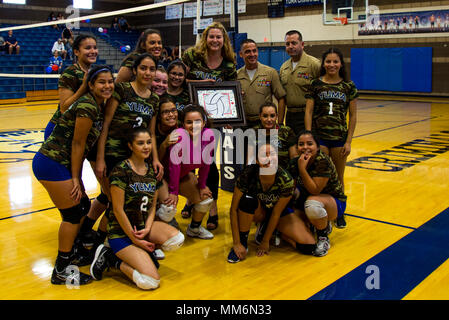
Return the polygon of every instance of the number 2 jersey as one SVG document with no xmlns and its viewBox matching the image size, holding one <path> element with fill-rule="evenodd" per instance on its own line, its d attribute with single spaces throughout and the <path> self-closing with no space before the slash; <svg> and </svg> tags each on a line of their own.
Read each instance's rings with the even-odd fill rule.
<svg viewBox="0 0 449 320">
<path fill-rule="evenodd" d="M 131 167 L 128 160 L 124 160 L 114 167 L 109 177 L 111 187 L 116 186 L 124 191 L 124 205 L 123 209 L 127 216 L 132 227 L 136 226 L 137 231 L 143 229 L 151 209 L 153 201 L 158 201 L 154 197 L 156 191 L 163 184 L 157 181 L 152 165 L 148 165 L 148 172 L 144 175 L 138 175 Z M 107 229 L 109 238 L 112 239 L 128 237 L 122 229 L 116 217 L 114 213 L 109 215 L 109 220 Z"/>
<path fill-rule="evenodd" d="M 137 95 L 137 94 L 132 87 L 130 82 L 116 83 L 113 97 L 119 103 L 109 127 L 108 135 L 105 148 L 105 156 L 113 157 L 117 159 L 125 159 L 128 155 L 128 150 L 126 139 L 128 132 L 134 127 L 142 126 L 145 127 L 149 127 L 151 119 L 158 113 L 159 98 L 154 92 L 147 98 L 143 98 Z"/>
<path fill-rule="evenodd" d="M 342 81 L 336 84 L 329 84 L 324 82 L 319 78 L 312 81 L 310 86 L 308 87 L 309 91 L 306 95 L 306 99 L 310 99 L 314 100 L 313 120 L 312 129 L 318 133 L 320 139 L 337 141 L 345 141 L 347 136 L 347 121 L 346 119 L 350 102 L 358 97 L 358 93 L 355 84 L 351 81 L 348 82 Z"/>
</svg>

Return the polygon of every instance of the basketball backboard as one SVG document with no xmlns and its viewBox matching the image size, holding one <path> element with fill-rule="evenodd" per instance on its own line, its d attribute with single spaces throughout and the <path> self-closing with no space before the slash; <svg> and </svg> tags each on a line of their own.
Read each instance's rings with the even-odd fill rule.
<svg viewBox="0 0 449 320">
<path fill-rule="evenodd" d="M 358 24 L 366 22 L 367 9 L 369 7 L 368 0 L 323 0 L 323 24 L 327 25 L 346 24 L 345 22 L 352 24 Z"/>
</svg>

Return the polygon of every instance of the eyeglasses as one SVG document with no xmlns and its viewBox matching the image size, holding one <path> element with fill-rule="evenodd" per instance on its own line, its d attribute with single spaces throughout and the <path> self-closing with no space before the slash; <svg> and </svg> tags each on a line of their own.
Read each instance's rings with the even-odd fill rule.
<svg viewBox="0 0 449 320">
<path fill-rule="evenodd" d="M 163 115 L 167 115 L 171 113 L 175 114 L 176 112 L 177 114 L 177 109 L 175 108 L 171 109 L 161 111 L 162 116 Z"/>
</svg>

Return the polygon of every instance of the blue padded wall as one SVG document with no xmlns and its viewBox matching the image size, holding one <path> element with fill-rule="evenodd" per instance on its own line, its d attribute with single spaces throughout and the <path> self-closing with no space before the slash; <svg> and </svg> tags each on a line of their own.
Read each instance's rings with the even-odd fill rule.
<svg viewBox="0 0 449 320">
<path fill-rule="evenodd" d="M 403 92 L 422 92 L 427 93 L 432 91 L 432 47 L 411 47 L 409 48 L 357 48 L 351 49 L 351 78 L 359 90 L 369 90 Z"/>
</svg>

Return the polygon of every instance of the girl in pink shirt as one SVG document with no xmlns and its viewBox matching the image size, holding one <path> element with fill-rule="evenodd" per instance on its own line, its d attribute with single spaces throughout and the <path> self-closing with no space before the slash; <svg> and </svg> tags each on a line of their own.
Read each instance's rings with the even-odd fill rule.
<svg viewBox="0 0 449 320">
<path fill-rule="evenodd" d="M 213 161 L 214 155 L 215 140 L 213 131 L 209 129 L 210 123 L 206 112 L 203 107 L 196 105 L 189 105 L 184 110 L 182 122 L 183 128 L 176 129 L 178 136 L 178 143 L 171 146 L 168 151 L 169 157 L 164 158 L 169 162 L 164 164 L 164 168 L 168 168 L 167 177 L 169 192 L 169 197 L 175 207 L 178 201 L 178 194 L 186 197 L 190 203 L 194 204 L 192 215 L 192 220 L 187 229 L 186 234 L 191 237 L 197 237 L 201 239 L 212 239 L 214 235 L 201 226 L 202 219 L 209 210 L 213 200 L 211 191 L 206 185 L 206 181 L 208 176 L 210 165 Z M 194 176 L 193 170 L 198 169 L 198 177 Z"/>
</svg>

